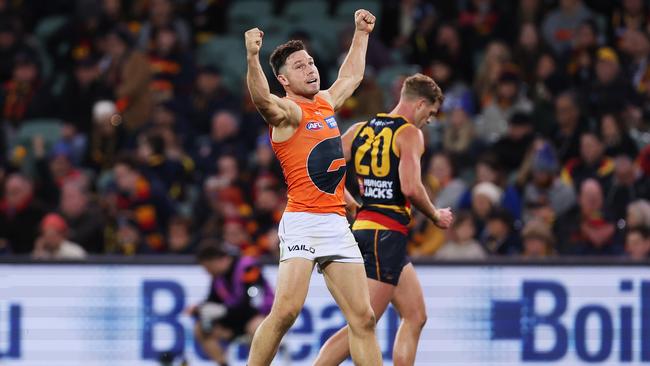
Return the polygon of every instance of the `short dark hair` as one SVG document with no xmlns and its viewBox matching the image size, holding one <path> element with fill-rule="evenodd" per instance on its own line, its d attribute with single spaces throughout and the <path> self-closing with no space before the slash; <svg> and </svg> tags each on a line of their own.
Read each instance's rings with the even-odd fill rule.
<svg viewBox="0 0 650 366">
<path fill-rule="evenodd" d="M 118 165 L 123 165 L 127 166 L 130 170 L 137 171 L 138 169 L 138 164 L 135 158 L 131 155 L 127 153 L 121 153 L 116 159 L 114 165 L 114 167 Z"/>
<path fill-rule="evenodd" d="M 277 76 L 281 67 L 284 66 L 288 57 L 295 52 L 300 51 L 306 49 L 304 43 L 300 40 L 291 40 L 277 47 L 276 47 L 270 56 L 269 62 L 275 76 Z"/>
<path fill-rule="evenodd" d="M 227 256 L 228 254 L 223 248 L 220 242 L 216 239 L 209 238 L 211 239 L 204 239 L 201 243 L 198 250 L 196 255 L 196 259 L 199 263 L 202 262 Z"/>
</svg>

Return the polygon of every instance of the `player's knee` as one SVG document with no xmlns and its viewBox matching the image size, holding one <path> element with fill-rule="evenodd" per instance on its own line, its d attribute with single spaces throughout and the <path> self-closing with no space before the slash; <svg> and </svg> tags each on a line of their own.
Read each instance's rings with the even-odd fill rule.
<svg viewBox="0 0 650 366">
<path fill-rule="evenodd" d="M 424 328 L 425 325 L 428 319 L 427 318 L 426 310 L 422 309 L 421 310 L 413 311 L 410 312 L 404 316 L 404 321 L 406 321 L 410 323 L 415 327 L 419 328 L 420 329 Z"/>
<path fill-rule="evenodd" d="M 274 309 L 271 315 L 274 319 L 276 324 L 280 331 L 285 332 L 289 330 L 294 323 L 300 313 L 300 309 L 293 307 L 285 307 L 281 309 Z"/>
<path fill-rule="evenodd" d="M 376 318 L 373 311 L 370 307 L 369 309 L 359 314 L 354 316 L 349 323 L 351 331 L 356 332 L 369 332 L 374 331 L 376 324 Z"/>
</svg>

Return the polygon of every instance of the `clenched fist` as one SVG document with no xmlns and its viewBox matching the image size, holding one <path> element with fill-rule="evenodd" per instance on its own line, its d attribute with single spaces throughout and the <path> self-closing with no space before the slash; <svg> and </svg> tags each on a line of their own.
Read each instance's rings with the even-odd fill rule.
<svg viewBox="0 0 650 366">
<path fill-rule="evenodd" d="M 253 28 L 245 32 L 245 41 L 246 49 L 248 54 L 253 56 L 259 54 L 261 47 L 262 43 L 262 39 L 264 35 L 264 32 L 257 28 Z"/>
<path fill-rule="evenodd" d="M 367 33 L 371 33 L 374 28 L 376 18 L 373 14 L 368 11 L 364 9 L 360 9 L 355 12 L 355 27 L 357 31 L 362 31 Z"/>
<path fill-rule="evenodd" d="M 450 227 L 453 221 L 453 214 L 450 208 L 443 208 L 445 209 L 440 209 L 436 210 L 436 219 L 433 223 L 438 227 L 442 229 L 446 229 Z"/>
</svg>

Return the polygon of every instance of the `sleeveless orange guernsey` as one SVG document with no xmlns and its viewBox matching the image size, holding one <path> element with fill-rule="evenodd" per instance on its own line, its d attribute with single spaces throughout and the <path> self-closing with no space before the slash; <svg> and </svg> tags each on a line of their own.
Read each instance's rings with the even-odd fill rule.
<svg viewBox="0 0 650 366">
<path fill-rule="evenodd" d="M 286 141 L 278 143 L 272 141 L 272 147 L 281 164 L 288 188 L 288 202 L 286 212 L 333 213 L 345 216 L 344 187 L 346 164 L 342 149 L 341 138 L 332 106 L 321 97 L 316 96 L 314 101 L 299 101 L 292 99 L 302 110 L 302 118 L 294 134 Z"/>
</svg>

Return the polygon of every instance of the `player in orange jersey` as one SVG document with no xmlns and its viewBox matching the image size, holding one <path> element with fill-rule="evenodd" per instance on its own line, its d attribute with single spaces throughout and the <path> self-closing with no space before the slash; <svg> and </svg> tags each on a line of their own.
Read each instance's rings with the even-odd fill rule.
<svg viewBox="0 0 650 366">
<path fill-rule="evenodd" d="M 380 365 L 382 360 L 375 334 L 375 318 L 370 302 L 362 258 L 345 216 L 344 186 L 346 166 L 341 143 L 341 139 L 334 113 L 355 90 L 363 79 L 368 38 L 375 25 L 375 17 L 367 10 L 356 10 L 355 15 L 355 31 L 348 54 L 340 68 L 338 78 L 328 90 L 321 90 L 318 68 L 300 41 L 290 41 L 276 48 L 271 55 L 270 61 L 274 74 L 286 92 L 286 97 L 281 98 L 271 94 L 259 60 L 259 54 L 264 33 L 255 27 L 245 33 L 248 66 L 247 83 L 253 102 L 270 127 L 272 146 L 282 166 L 288 188 L 288 203 L 279 226 L 280 258 L 275 299 L 270 313 L 255 333 L 248 362 L 249 366 L 270 365 L 281 339 L 295 321 L 304 303 L 314 265 L 318 263 L 330 291 L 350 325 L 349 348 L 356 365 Z"/>
<path fill-rule="evenodd" d="M 436 115 L 443 100 L 442 91 L 430 77 L 420 74 L 415 74 L 404 81 L 399 102 L 389 114 L 380 113 L 368 121 L 355 124 L 341 137 L 346 160 L 353 159 L 353 167 L 356 172 L 364 205 L 359 210 L 352 228 L 364 259 L 371 301 L 375 315 L 380 318 L 391 301 L 402 318 L 393 347 L 393 362 L 398 366 L 414 364 L 420 334 L 426 320 L 426 312 L 421 286 L 414 269 L 406 255 L 407 237 L 411 203 L 442 229 L 447 229 L 454 218 L 449 208 L 436 209 L 431 202 L 421 181 L 420 160 L 425 148 L 423 135 L 420 129 Z M 338 365 L 349 356 L 348 340 L 349 328 L 345 327 L 330 338 L 322 348 L 315 365 L 320 366 Z"/>
</svg>

